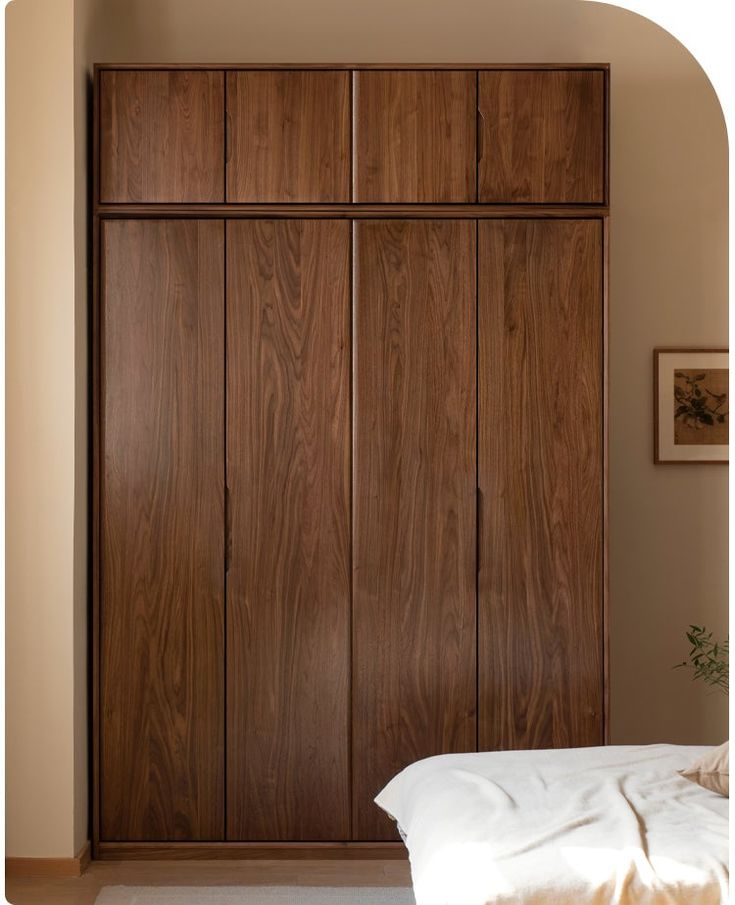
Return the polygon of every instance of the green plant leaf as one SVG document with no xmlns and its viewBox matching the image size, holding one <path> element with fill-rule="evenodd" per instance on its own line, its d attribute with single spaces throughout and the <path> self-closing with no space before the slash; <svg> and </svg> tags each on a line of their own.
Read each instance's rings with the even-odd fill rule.
<svg viewBox="0 0 735 905">
<path fill-rule="evenodd" d="M 690 625 L 689 630 L 684 633 L 691 647 L 687 660 L 677 664 L 674 668 L 686 667 L 692 669 L 692 680 L 700 680 L 712 687 L 717 688 L 727 695 L 729 691 L 729 637 L 722 641 L 718 641 L 713 637 L 713 633 L 702 626 Z"/>
</svg>

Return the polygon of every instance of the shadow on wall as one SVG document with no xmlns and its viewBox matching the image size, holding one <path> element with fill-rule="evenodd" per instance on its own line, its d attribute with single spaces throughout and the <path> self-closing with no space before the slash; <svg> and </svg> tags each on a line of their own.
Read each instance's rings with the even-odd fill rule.
<svg viewBox="0 0 735 905">
<path fill-rule="evenodd" d="M 346 4 L 341 0 L 271 0 L 267 4 L 237 0 L 88 0 L 86 40 L 95 37 L 96 62 L 286 62 L 443 62 L 476 61 L 519 62 L 513 48 L 542 39 L 546 61 L 565 54 L 568 60 L 570 45 L 583 54 L 587 15 L 580 15 L 580 0 L 464 0 L 460 3 L 442 0 L 428 4 L 423 0 L 377 0 Z M 280 48 L 275 56 L 270 48 Z"/>
<path fill-rule="evenodd" d="M 83 12 L 85 24 L 78 35 L 83 57 L 91 63 L 116 62 L 169 62 L 162 53 L 172 36 L 171 22 L 162 3 L 152 0 L 82 0 L 82 5 L 87 4 Z M 150 48 L 152 55 L 150 59 L 117 56 L 112 48 L 113 43 L 121 48 Z M 105 35 L 114 33 L 114 42 L 104 40 Z M 108 59 L 107 52 L 112 54 Z"/>
</svg>

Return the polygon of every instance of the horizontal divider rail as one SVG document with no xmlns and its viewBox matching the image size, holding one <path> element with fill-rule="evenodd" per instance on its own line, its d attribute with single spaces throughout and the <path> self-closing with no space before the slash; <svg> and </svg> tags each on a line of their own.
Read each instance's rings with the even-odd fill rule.
<svg viewBox="0 0 735 905">
<path fill-rule="evenodd" d="M 376 205 L 346 204 L 325 205 L 313 204 L 282 205 L 256 204 L 203 204 L 197 205 L 175 204 L 101 204 L 96 206 L 95 213 L 105 219 L 148 218 L 265 218 L 269 219 L 284 218 L 380 219 L 395 218 L 480 219 L 543 219 L 547 218 L 566 219 L 605 218 L 610 210 L 606 205 L 563 206 L 541 205 L 490 205 L 468 204 L 438 205 L 429 204 L 409 205 Z"/>
</svg>

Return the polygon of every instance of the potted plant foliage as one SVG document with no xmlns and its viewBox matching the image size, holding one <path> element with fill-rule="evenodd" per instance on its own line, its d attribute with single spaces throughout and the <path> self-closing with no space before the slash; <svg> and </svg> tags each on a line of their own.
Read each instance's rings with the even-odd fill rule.
<svg viewBox="0 0 735 905">
<path fill-rule="evenodd" d="M 691 646 L 687 659 L 680 663 L 674 668 L 684 667 L 693 671 L 693 680 L 699 679 L 728 695 L 729 691 L 729 638 L 722 642 L 718 642 L 713 638 L 713 634 L 704 627 L 690 625 L 686 637 Z"/>
</svg>

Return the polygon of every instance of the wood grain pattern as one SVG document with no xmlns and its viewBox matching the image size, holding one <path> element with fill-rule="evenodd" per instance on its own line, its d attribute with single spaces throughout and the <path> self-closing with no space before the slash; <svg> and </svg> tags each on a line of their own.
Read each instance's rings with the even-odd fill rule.
<svg viewBox="0 0 735 905">
<path fill-rule="evenodd" d="M 224 74 L 220 72 L 196 71 L 131 71 L 102 71 L 100 95 L 100 200 L 104 202 L 163 202 L 200 203 L 224 201 Z"/>
<path fill-rule="evenodd" d="M 603 514 L 602 331 L 602 227 L 600 221 L 495 221 L 479 224 L 479 480 L 482 497 L 478 615 L 479 659 L 479 744 L 481 749 L 548 748 L 603 744 L 603 649 L 602 518 Z"/>
<path fill-rule="evenodd" d="M 479 102 L 482 156 L 479 163 L 479 202 L 600 203 L 605 200 L 604 180 L 605 156 L 605 73 L 601 71 L 527 71 L 483 71 L 479 75 Z"/>
<path fill-rule="evenodd" d="M 224 229 L 222 221 L 126 221 L 104 222 L 102 238 L 102 441 L 101 520 L 102 542 L 101 658 L 101 837 L 106 840 L 220 840 L 224 834 L 224 513 Z"/>
<path fill-rule="evenodd" d="M 95 858 L 374 858 L 389 843 L 340 841 L 398 839 L 371 799 L 392 774 L 419 756 L 476 747 L 475 466 L 476 218 L 480 223 L 480 297 L 481 357 L 481 417 L 480 744 L 498 748 L 602 742 L 604 637 L 604 555 L 604 463 L 600 345 L 591 299 L 602 299 L 600 218 L 606 214 L 606 65 L 447 65 L 234 65 L 96 66 L 95 211 L 101 234 L 95 271 L 101 275 L 100 373 L 95 515 L 100 525 L 98 613 L 94 619 L 96 719 Z M 224 638 L 223 397 L 205 387 L 205 373 L 229 380 L 231 477 L 235 536 L 227 642 Z M 357 217 L 355 229 L 354 626 L 350 631 L 350 407 L 349 223 Z M 228 223 L 230 375 L 224 373 L 223 217 L 248 218 Z M 476 204 L 476 79 L 481 86 L 480 198 Z M 354 182 L 350 185 L 350 69 L 355 69 Z M 229 821 L 225 820 L 224 719 L 228 719 Z M 225 98 L 232 116 L 230 165 L 225 173 Z M 203 549 L 183 527 L 196 522 L 208 541 Z M 109 326 L 128 337 L 119 349 L 111 348 Z M 231 670 L 224 678 L 224 644 L 230 644 Z M 573 347 L 571 373 L 556 373 Z M 574 413 L 564 411 L 563 396 L 576 399 Z M 207 592 L 217 561 L 218 591 Z"/>
<path fill-rule="evenodd" d="M 445 221 L 358 221 L 355 226 L 354 462 L 353 685 L 353 822 L 356 839 L 396 839 L 395 826 L 371 801 L 390 777 L 413 761 L 433 754 L 476 749 L 476 676 L 475 509 L 476 479 L 476 292 L 475 275 L 476 223 L 449 219 Z"/>
<path fill-rule="evenodd" d="M 227 472 L 231 498 L 232 563 L 228 576 L 228 840 L 345 840 L 350 834 L 349 782 L 350 454 L 350 412 L 349 225 L 333 221 L 237 221 L 227 226 L 228 419 Z"/>
<path fill-rule="evenodd" d="M 476 77 L 474 72 L 452 71 L 386 71 L 354 72 L 354 185 L 353 200 L 357 202 L 471 202 L 476 200 Z"/>
<path fill-rule="evenodd" d="M 344 72 L 302 71 L 227 72 L 227 104 L 230 121 L 230 158 L 227 165 L 227 202 L 346 202 L 350 200 L 350 75 Z"/>
</svg>

